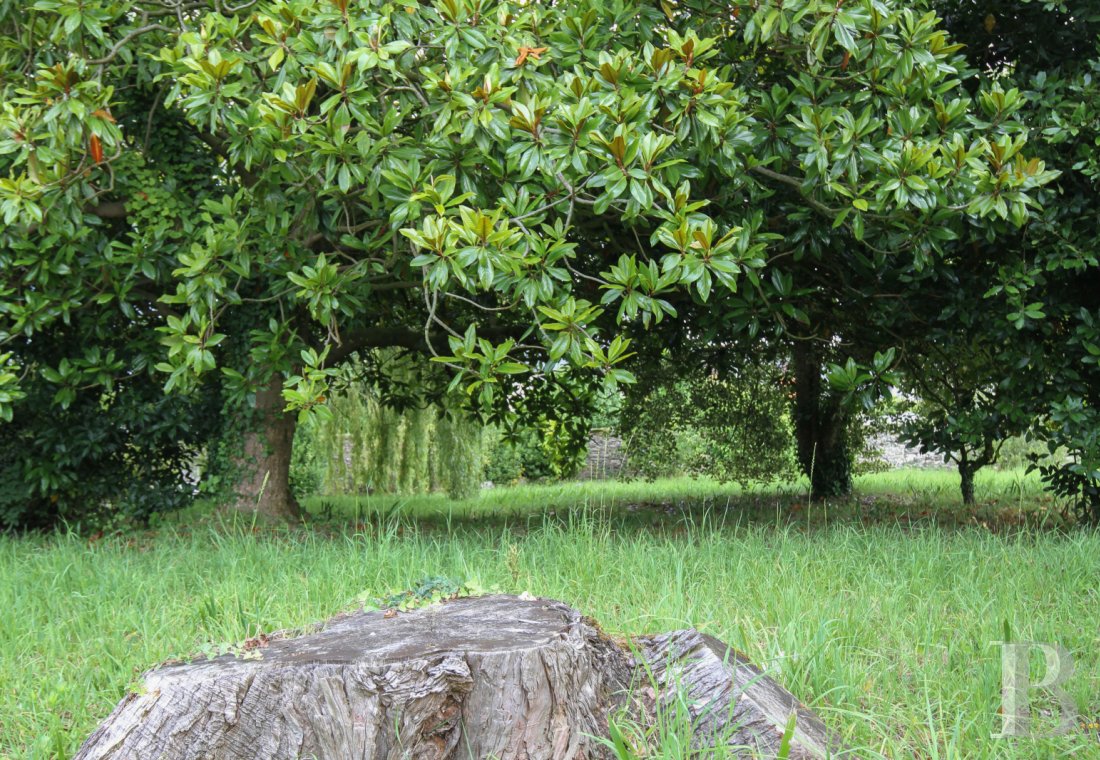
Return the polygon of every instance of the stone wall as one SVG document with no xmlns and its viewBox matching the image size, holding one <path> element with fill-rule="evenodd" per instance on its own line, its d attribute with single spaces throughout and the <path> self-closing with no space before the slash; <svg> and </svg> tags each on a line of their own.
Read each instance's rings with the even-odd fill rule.
<svg viewBox="0 0 1100 760">
<path fill-rule="evenodd" d="M 881 454 L 878 458 L 884 461 L 892 469 L 907 468 L 930 469 L 936 469 L 953 468 L 953 463 L 944 463 L 942 455 L 935 453 L 921 453 L 919 449 L 911 447 L 889 435 L 883 435 L 872 438 L 871 447 Z"/>
<path fill-rule="evenodd" d="M 619 476 L 625 465 L 626 455 L 623 449 L 622 439 L 607 430 L 594 430 L 589 438 L 586 461 L 575 477 L 580 480 L 590 480 L 613 479 Z M 925 469 L 947 469 L 955 467 L 952 463 L 944 463 L 941 455 L 933 453 L 921 453 L 919 449 L 911 447 L 891 436 L 885 435 L 873 439 L 871 446 L 880 454 L 877 458 L 885 462 L 890 469 L 910 468 Z"/>
<path fill-rule="evenodd" d="M 622 449 L 622 439 L 606 430 L 594 430 L 589 438 L 586 461 L 576 476 L 577 479 L 586 480 L 611 479 L 616 478 L 622 470 L 625 460 L 625 454 Z"/>
</svg>

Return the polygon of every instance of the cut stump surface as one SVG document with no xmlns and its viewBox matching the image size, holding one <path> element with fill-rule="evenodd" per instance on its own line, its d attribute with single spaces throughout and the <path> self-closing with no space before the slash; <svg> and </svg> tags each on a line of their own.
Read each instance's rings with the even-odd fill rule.
<svg viewBox="0 0 1100 760">
<path fill-rule="evenodd" d="M 639 638 L 636 645 L 616 643 L 575 610 L 557 601 L 498 595 L 462 598 L 404 613 L 358 612 L 340 616 L 304 635 L 276 635 L 245 654 L 164 666 L 146 674 L 141 692 L 127 696 L 84 744 L 75 759 L 196 760 L 295 760 L 299 758 L 377 760 L 417 759 L 577 760 L 610 756 L 596 738 L 608 735 L 608 717 L 623 712 L 643 724 L 657 710 L 669 708 L 674 688 L 689 694 L 697 746 L 719 741 L 743 757 L 774 757 L 792 709 L 798 716 L 791 758 L 818 758 L 841 747 L 818 720 L 792 696 L 719 641 L 690 630 Z M 628 695 L 650 693 L 649 705 Z"/>
</svg>

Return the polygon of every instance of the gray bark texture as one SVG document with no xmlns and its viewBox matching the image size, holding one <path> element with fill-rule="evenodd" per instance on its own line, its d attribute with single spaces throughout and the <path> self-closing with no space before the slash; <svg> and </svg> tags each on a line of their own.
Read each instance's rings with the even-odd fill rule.
<svg viewBox="0 0 1100 760">
<path fill-rule="evenodd" d="M 791 711 L 797 711 L 797 727 L 790 759 L 835 756 L 841 746 L 806 708 L 729 647 L 692 629 L 619 643 L 604 635 L 595 622 L 557 601 L 499 595 L 462 598 L 407 612 L 357 612 L 341 615 L 305 635 L 277 634 L 247 644 L 241 654 L 167 665 L 145 674 L 142 691 L 125 697 L 76 754 L 76 760 L 124 759 L 147 760 L 348 760 L 573 760 L 613 757 L 594 737 L 608 736 L 608 716 L 625 714 L 644 724 L 672 704 L 689 704 L 698 748 L 719 744 L 733 749 L 732 757 L 775 757 Z"/>
<path fill-rule="evenodd" d="M 295 415 L 283 412 L 282 379 L 277 374 L 267 386 L 256 392 L 255 419 L 251 420 L 252 428 L 244 433 L 243 455 L 235 460 L 239 471 L 239 480 L 235 486 L 237 497 L 231 506 L 237 510 L 277 520 L 294 520 L 301 516 L 300 507 L 291 490 L 289 477 L 296 420 Z"/>
<path fill-rule="evenodd" d="M 638 637 L 634 644 L 647 665 L 656 694 L 650 700 L 653 705 L 648 711 L 681 707 L 687 710 L 693 732 L 694 745 L 704 757 L 724 749 L 723 757 L 777 758 L 791 714 L 795 713 L 795 726 L 787 754 L 788 760 L 810 760 L 841 755 L 841 745 L 812 711 L 738 652 L 715 638 L 692 629 L 654 636 Z"/>
</svg>

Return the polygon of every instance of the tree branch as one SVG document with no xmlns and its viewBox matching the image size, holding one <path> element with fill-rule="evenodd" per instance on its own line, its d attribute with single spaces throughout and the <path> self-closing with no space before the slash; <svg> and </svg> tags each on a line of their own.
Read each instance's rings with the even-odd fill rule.
<svg viewBox="0 0 1100 760">
<path fill-rule="evenodd" d="M 247 187 L 254 187 L 259 181 L 259 175 L 246 168 L 242 163 L 232 161 L 227 146 L 221 138 L 209 133 L 198 131 L 197 136 L 228 163 L 230 167 L 241 179 Z"/>
<path fill-rule="evenodd" d="M 795 188 L 808 205 L 818 212 L 834 218 L 840 212 L 813 198 L 804 192 L 801 181 L 795 177 L 779 173 L 760 165 L 755 165 L 748 168 L 753 172 L 772 180 Z"/>
<path fill-rule="evenodd" d="M 117 41 L 116 43 L 104 57 L 88 61 L 88 65 L 102 65 L 110 62 L 117 56 L 122 48 L 128 43 L 140 35 L 153 31 L 161 31 L 170 32 L 174 30 L 166 26 L 156 23 L 143 26 L 132 30 L 126 35 Z"/>
<path fill-rule="evenodd" d="M 335 365 L 345 360 L 353 353 L 370 348 L 399 347 L 427 354 L 431 353 L 433 347 L 446 353 L 449 351 L 446 333 L 442 331 L 428 332 L 402 327 L 389 327 L 377 326 L 349 331 L 343 335 L 341 344 L 332 346 L 325 362 L 326 368 Z M 489 339 L 500 338 L 520 338 L 525 330 L 520 326 L 487 326 L 479 329 L 478 335 Z M 428 340 L 432 341 L 429 347 Z"/>
<path fill-rule="evenodd" d="M 127 215 L 124 201 L 105 201 L 92 206 L 85 208 L 86 212 L 103 219 L 124 219 Z"/>
</svg>

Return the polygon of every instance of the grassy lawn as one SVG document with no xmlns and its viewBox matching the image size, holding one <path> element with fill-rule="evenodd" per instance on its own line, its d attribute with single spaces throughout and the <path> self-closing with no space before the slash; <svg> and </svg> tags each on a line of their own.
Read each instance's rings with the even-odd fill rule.
<svg viewBox="0 0 1100 760">
<path fill-rule="evenodd" d="M 170 522 L 146 533 L 90 540 L 73 534 L 0 540 L 0 757 L 68 757 L 143 671 L 160 660 L 269 630 L 304 625 L 350 607 L 359 593 L 375 596 L 408 587 L 424 575 L 441 575 L 495 589 L 557 597 L 596 617 L 610 632 L 639 633 L 695 626 L 742 649 L 812 707 L 864 757 L 913 758 L 1100 757 L 1100 739 L 1082 730 L 1058 739 L 991 739 L 999 728 L 1000 650 L 989 642 L 1006 638 L 1060 643 L 1075 655 L 1076 672 L 1065 685 L 1089 720 L 1100 716 L 1100 533 L 1058 530 L 1060 519 L 1030 477 L 992 472 L 978 480 L 979 508 L 929 514 L 956 501 L 953 474 L 900 472 L 862 478 L 856 499 L 807 509 L 800 486 L 750 492 L 697 480 L 498 488 L 461 503 L 438 497 L 313 500 L 310 507 L 322 516 L 305 528 L 262 528 L 210 518 Z M 1033 691 L 1036 714 L 1050 701 Z"/>
<path fill-rule="evenodd" d="M 807 500 L 806 482 L 783 483 L 747 489 L 734 484 L 685 477 L 645 481 L 572 481 L 550 484 L 524 484 L 485 490 L 471 498 L 455 500 L 439 493 L 412 497 L 378 495 L 316 497 L 307 501 L 307 508 L 317 516 L 357 521 L 365 516 L 381 513 L 394 517 L 405 515 L 424 521 L 499 520 L 573 511 L 614 510 L 625 508 L 708 508 L 722 510 L 736 506 L 742 519 L 775 521 L 777 506 L 781 517 L 792 508 L 798 514 Z M 855 519 L 896 518 L 911 519 L 930 509 L 941 512 L 935 519 L 955 523 L 975 517 L 1005 517 L 1008 511 L 1021 512 L 1045 526 L 1056 516 L 1049 514 L 1049 498 L 1044 495 L 1037 475 L 1014 471 L 980 470 L 975 481 L 981 502 L 975 511 L 964 513 L 956 507 L 960 499 L 958 476 L 953 469 L 936 470 L 897 470 L 866 475 L 857 478 L 859 498 L 828 506 L 833 517 Z M 816 509 L 810 520 L 827 520 L 826 508 Z"/>
</svg>

